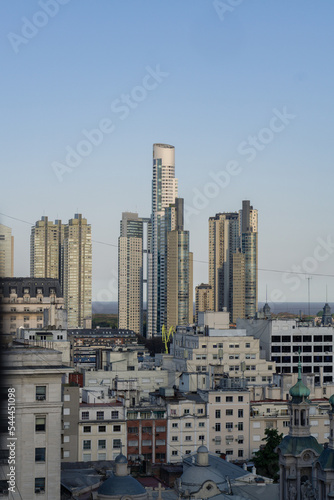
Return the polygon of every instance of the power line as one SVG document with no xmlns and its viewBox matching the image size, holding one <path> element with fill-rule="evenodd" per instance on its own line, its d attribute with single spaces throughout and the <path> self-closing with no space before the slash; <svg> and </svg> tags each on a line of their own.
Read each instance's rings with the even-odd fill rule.
<svg viewBox="0 0 334 500">
<path fill-rule="evenodd" d="M 313 276 L 334 278 L 334 274 L 318 273 L 311 273 L 311 272 L 279 270 L 275 269 L 258 268 L 258 271 L 265 272 L 269 272 L 283 274 Z M 10 216 L 6 214 L 0 212 L 0 215 L 4 216 L 17 221 L 34 226 L 35 224 L 16 217 Z M 92 240 L 92 243 L 95 243 L 116 248 L 118 248 L 119 245 L 106 242 L 96 240 Z M 199 260 L 193 259 L 193 262 L 205 264 L 209 265 L 209 261 L 203 260 Z M 178 257 L 175 258 L 178 259 Z"/>
</svg>

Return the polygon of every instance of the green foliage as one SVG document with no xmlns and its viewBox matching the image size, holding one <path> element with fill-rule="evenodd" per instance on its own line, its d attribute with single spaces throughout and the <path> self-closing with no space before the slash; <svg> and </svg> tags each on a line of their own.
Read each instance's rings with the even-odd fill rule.
<svg viewBox="0 0 334 500">
<path fill-rule="evenodd" d="M 275 482 L 277 482 L 279 478 L 279 471 L 278 454 L 274 451 L 276 447 L 280 444 L 283 438 L 283 434 L 278 433 L 277 429 L 271 429 L 267 428 L 265 431 L 265 437 L 262 441 L 266 441 L 266 444 L 261 446 L 260 450 L 255 453 L 254 456 L 253 461 L 257 470 L 257 473 L 266 477 L 274 479 Z"/>
<path fill-rule="evenodd" d="M 92 323 L 92 327 L 95 328 L 98 326 L 101 328 L 118 328 L 118 318 L 117 314 L 93 314 Z"/>
</svg>

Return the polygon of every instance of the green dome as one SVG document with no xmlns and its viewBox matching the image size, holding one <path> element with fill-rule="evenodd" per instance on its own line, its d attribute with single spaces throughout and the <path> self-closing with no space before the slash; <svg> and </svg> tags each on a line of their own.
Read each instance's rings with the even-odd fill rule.
<svg viewBox="0 0 334 500">
<path fill-rule="evenodd" d="M 303 380 L 298 380 L 298 382 L 291 388 L 289 392 L 290 394 L 293 398 L 296 397 L 306 398 L 310 395 L 310 391 L 306 385 L 301 381 Z"/>
<path fill-rule="evenodd" d="M 301 367 L 300 356 L 299 354 L 298 373 L 298 380 L 296 384 L 292 387 L 291 387 L 289 392 L 293 399 L 293 402 L 298 403 L 307 398 L 310 394 L 310 389 L 302 382 L 301 371 Z"/>
</svg>

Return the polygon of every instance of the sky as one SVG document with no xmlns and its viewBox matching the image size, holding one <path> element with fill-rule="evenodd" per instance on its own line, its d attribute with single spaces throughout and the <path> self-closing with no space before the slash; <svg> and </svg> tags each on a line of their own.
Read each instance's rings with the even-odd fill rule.
<svg viewBox="0 0 334 500">
<path fill-rule="evenodd" d="M 175 145 L 175 169 L 179 184 L 179 196 L 185 199 L 185 219 L 194 255 L 194 285 L 208 281 L 208 218 L 220 212 L 232 212 L 241 209 L 242 200 L 249 199 L 259 213 L 259 300 L 272 302 L 308 301 L 308 284 L 311 301 L 325 301 L 327 288 L 329 302 L 334 298 L 334 232 L 330 217 L 333 213 L 333 161 L 334 71 L 332 61 L 334 4 L 329 0 L 265 0 L 121 0 L 7 0 L 2 3 L 0 26 L 2 145 L 1 222 L 12 228 L 15 241 L 15 276 L 29 276 L 30 228 L 43 215 L 66 222 L 80 212 L 92 226 L 93 252 L 93 301 L 117 301 L 117 242 L 122 211 L 133 211 L 147 218 L 151 212 L 152 148 L 155 142 Z"/>
</svg>

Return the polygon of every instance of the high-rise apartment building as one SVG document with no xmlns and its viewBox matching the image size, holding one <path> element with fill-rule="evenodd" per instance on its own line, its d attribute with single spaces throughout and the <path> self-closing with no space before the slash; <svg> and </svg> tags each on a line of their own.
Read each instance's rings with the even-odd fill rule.
<svg viewBox="0 0 334 500">
<path fill-rule="evenodd" d="M 63 273 L 64 291 L 64 297 L 67 310 L 68 324 L 68 328 L 82 327 L 91 328 L 92 314 L 92 253 L 91 226 L 87 223 L 87 219 L 83 218 L 81 214 L 75 214 L 74 219 L 70 219 L 64 230 L 64 269 Z"/>
<path fill-rule="evenodd" d="M 0 277 L 13 277 L 14 271 L 14 238 L 12 235 L 12 229 L 0 223 Z"/>
<path fill-rule="evenodd" d="M 166 301 L 164 323 L 168 330 L 171 326 L 186 325 L 193 322 L 193 281 L 192 270 L 193 256 L 189 249 L 189 231 L 184 231 L 184 200 L 181 198 L 176 198 L 175 203 L 165 209 L 166 245 L 165 271 L 166 291 L 165 295 Z"/>
<path fill-rule="evenodd" d="M 253 209 L 249 201 L 245 200 L 242 205 L 242 209 L 238 212 L 217 214 L 209 219 L 209 284 L 213 290 L 214 311 L 220 311 L 226 308 L 230 313 L 230 320 L 235 322 L 238 317 L 254 317 L 257 310 L 258 264 L 257 221 L 258 217 L 257 210 Z"/>
<path fill-rule="evenodd" d="M 131 213 L 127 212 L 122 214 L 122 219 L 120 223 L 120 236 L 118 242 L 118 316 L 119 328 L 132 330 L 139 334 L 143 334 L 143 288 L 145 279 L 144 260 L 144 251 L 147 256 L 145 245 L 149 234 L 150 221 L 146 218 L 139 218 L 137 213 Z M 147 231 L 144 230 L 147 223 Z"/>
<path fill-rule="evenodd" d="M 48 220 L 48 217 L 42 217 L 31 229 L 30 268 L 31 276 L 38 278 L 53 278 L 59 281 L 65 302 L 69 328 L 82 327 L 91 328 L 92 307 L 91 303 L 92 297 L 92 257 L 91 226 L 87 224 L 87 220 L 83 218 L 81 214 L 75 214 L 74 219 L 69 220 L 68 224 L 62 224 L 60 220 L 53 222 Z"/>
<path fill-rule="evenodd" d="M 212 287 L 208 284 L 202 283 L 196 287 L 195 292 L 195 323 L 199 322 L 198 321 L 198 312 L 212 311 L 214 310 L 213 301 L 213 291 Z"/>
<path fill-rule="evenodd" d="M 165 315 L 166 299 L 166 279 L 165 274 L 166 264 L 165 260 L 166 256 L 166 244 L 165 237 L 166 233 L 165 224 L 165 209 L 175 202 L 178 192 L 178 182 L 175 176 L 175 147 L 165 144 L 153 144 L 153 170 L 152 193 L 152 233 L 148 263 L 148 325 L 147 336 L 161 335 L 162 328 Z"/>
<path fill-rule="evenodd" d="M 61 266 L 64 226 L 60 221 L 56 220 L 55 222 L 49 221 L 47 216 L 43 216 L 40 221 L 36 222 L 31 231 L 30 260 L 30 277 L 46 278 L 44 277 L 58 279 L 62 287 L 62 264 Z"/>
</svg>

